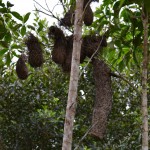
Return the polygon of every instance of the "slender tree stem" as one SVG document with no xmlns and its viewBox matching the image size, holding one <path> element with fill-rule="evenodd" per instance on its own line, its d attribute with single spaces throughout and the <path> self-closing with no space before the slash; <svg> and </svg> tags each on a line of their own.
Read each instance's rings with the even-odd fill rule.
<svg viewBox="0 0 150 150">
<path fill-rule="evenodd" d="M 148 64 L 148 14 L 145 10 L 143 6 L 142 13 L 142 18 L 144 31 L 144 35 L 143 50 L 143 55 L 142 72 L 142 93 L 141 97 L 142 101 L 142 109 L 141 107 L 142 111 L 142 150 L 148 150 L 148 111 L 147 106 L 148 108 L 147 103 L 148 100 L 147 95 L 147 80 Z"/>
<path fill-rule="evenodd" d="M 75 116 L 77 101 L 77 92 L 79 76 L 79 71 L 80 55 L 82 40 L 82 22 L 83 4 L 83 0 L 77 0 L 76 3 L 75 19 L 74 32 L 73 52 L 72 56 L 71 71 L 71 72 L 69 88 L 68 98 L 66 112 L 64 128 L 64 132 L 63 141 L 62 150 L 71 150 L 72 148 L 72 141 L 73 131 L 73 127 Z"/>
</svg>

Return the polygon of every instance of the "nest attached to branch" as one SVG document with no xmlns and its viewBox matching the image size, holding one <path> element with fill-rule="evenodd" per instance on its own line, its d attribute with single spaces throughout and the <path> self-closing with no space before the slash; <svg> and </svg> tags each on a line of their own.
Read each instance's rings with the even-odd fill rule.
<svg viewBox="0 0 150 150">
<path fill-rule="evenodd" d="M 73 35 L 69 36 L 66 36 L 67 44 L 67 52 L 66 59 L 64 63 L 63 65 L 62 63 L 62 68 L 64 72 L 70 72 L 71 70 L 71 63 L 72 59 L 73 45 Z M 80 59 L 80 63 L 83 63 L 85 58 L 86 58 L 86 54 L 84 49 L 82 48 L 81 47 Z"/>
<path fill-rule="evenodd" d="M 29 52 L 28 61 L 31 66 L 32 67 L 34 68 L 41 67 L 44 61 L 43 56 L 42 49 L 40 44 L 38 40 L 34 35 L 30 33 L 29 37 L 28 38 L 25 43 L 27 46 Z"/>
<path fill-rule="evenodd" d="M 16 72 L 19 79 L 23 80 L 27 79 L 28 75 L 28 69 L 25 63 L 27 60 L 27 56 L 24 54 L 22 54 L 19 58 L 16 64 Z"/>
<path fill-rule="evenodd" d="M 84 12 L 83 20 L 85 25 L 88 26 L 90 26 L 93 22 L 93 12 L 90 6 L 90 3 L 93 2 L 99 2 L 99 0 L 84 0 L 83 8 Z M 60 26 L 68 27 L 70 27 L 74 24 L 75 16 L 75 7 L 73 4 L 68 11 L 64 16 L 61 20 L 60 18 L 60 24 L 59 22 Z"/>
<path fill-rule="evenodd" d="M 103 47 L 106 47 L 107 45 L 106 37 L 104 36 L 89 35 L 88 35 L 84 37 L 83 40 L 83 44 L 82 48 L 86 50 L 84 50 L 85 52 L 87 57 L 91 58 L 91 56 L 95 53 L 96 56 L 98 53 L 99 52 L 101 52 Z"/>
<path fill-rule="evenodd" d="M 93 65 L 93 71 L 95 84 L 96 94 L 95 101 L 92 118 L 92 126 L 93 126 L 90 132 L 90 135 L 97 137 L 101 139 L 104 137 L 106 130 L 108 118 L 109 115 L 112 107 L 112 95 L 111 82 L 111 78 L 110 74 L 111 70 L 110 69 L 104 62 L 104 61 L 96 59 L 93 59 L 92 63 Z"/>
<path fill-rule="evenodd" d="M 93 22 L 93 12 L 90 6 L 91 5 L 86 5 L 88 6 L 85 6 L 84 10 L 84 14 L 83 19 L 84 23 L 86 26 L 90 26 Z"/>
<path fill-rule="evenodd" d="M 59 24 L 61 25 L 59 26 L 71 27 L 74 23 L 75 16 L 74 9 L 71 7 L 68 12 L 63 16 L 65 17 L 61 19 Z"/>
<path fill-rule="evenodd" d="M 65 62 L 67 53 L 66 46 L 67 46 L 67 42 L 63 32 L 61 29 L 55 26 L 51 26 L 49 29 L 48 36 L 54 40 L 54 46 L 52 52 L 52 59 L 55 63 L 59 64 L 63 64 Z"/>
</svg>

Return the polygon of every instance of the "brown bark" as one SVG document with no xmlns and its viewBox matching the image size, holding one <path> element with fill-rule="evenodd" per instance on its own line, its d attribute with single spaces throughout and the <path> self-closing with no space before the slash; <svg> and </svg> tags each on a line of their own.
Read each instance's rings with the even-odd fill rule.
<svg viewBox="0 0 150 150">
<path fill-rule="evenodd" d="M 79 75 L 79 71 L 80 55 L 81 47 L 82 39 L 81 41 L 82 35 L 82 23 L 83 5 L 83 0 L 77 0 L 76 3 L 75 19 L 74 28 L 74 34 L 73 51 L 72 57 L 71 72 L 70 81 L 68 97 L 66 112 L 64 128 L 64 132 L 63 141 L 62 150 L 71 150 L 72 146 L 72 142 L 73 128 L 74 121 L 76 109 L 77 102 L 76 97 L 77 99 L 77 91 Z"/>
<path fill-rule="evenodd" d="M 148 150 L 148 118 L 147 101 L 148 101 L 147 94 L 147 79 L 148 63 L 148 15 L 145 11 L 143 6 L 142 20 L 143 22 L 144 34 L 143 51 L 143 55 L 142 72 L 142 97 L 141 95 L 142 101 L 142 150 Z"/>
</svg>

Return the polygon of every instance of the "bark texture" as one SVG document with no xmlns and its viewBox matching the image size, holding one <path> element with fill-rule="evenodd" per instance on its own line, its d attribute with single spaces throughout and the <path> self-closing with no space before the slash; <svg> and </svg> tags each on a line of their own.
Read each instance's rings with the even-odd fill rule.
<svg viewBox="0 0 150 150">
<path fill-rule="evenodd" d="M 68 98 L 66 112 L 64 128 L 64 132 L 63 141 L 62 150 L 71 150 L 72 148 L 72 143 L 73 127 L 75 115 L 77 102 L 76 97 L 77 99 L 77 91 L 79 75 L 79 71 L 80 55 L 82 40 L 81 41 L 82 35 L 82 23 L 83 5 L 83 0 L 77 0 L 76 3 L 75 19 L 74 28 L 74 35 L 73 50 L 71 68 L 71 72 L 69 88 Z"/>
<path fill-rule="evenodd" d="M 110 74 L 111 70 L 110 69 L 102 60 L 94 59 L 92 62 L 93 66 L 93 70 L 95 86 L 96 92 L 95 101 L 92 118 L 92 126 L 93 126 L 90 132 L 90 135 L 97 137 L 101 139 L 104 137 L 106 131 L 108 116 L 111 110 L 112 106 L 112 95 L 111 82 L 111 78 Z"/>
<path fill-rule="evenodd" d="M 147 93 L 147 80 L 148 64 L 148 12 L 147 14 L 145 10 L 143 6 L 142 20 L 143 22 L 144 34 L 143 51 L 143 55 L 142 72 L 142 97 L 141 95 L 142 99 L 142 150 L 148 150 L 148 111 L 147 100 L 148 102 Z"/>
</svg>

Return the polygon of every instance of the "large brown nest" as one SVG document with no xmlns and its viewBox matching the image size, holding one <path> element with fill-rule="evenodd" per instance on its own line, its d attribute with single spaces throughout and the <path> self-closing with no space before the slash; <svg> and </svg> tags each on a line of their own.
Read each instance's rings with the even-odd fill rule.
<svg viewBox="0 0 150 150">
<path fill-rule="evenodd" d="M 106 47 L 107 45 L 106 37 L 104 36 L 89 35 L 88 35 L 83 38 L 83 43 L 82 50 L 83 48 L 85 52 L 87 57 L 91 58 L 92 54 L 94 56 L 98 54 L 98 52 L 101 52 L 102 51 L 102 47 Z"/>
<path fill-rule="evenodd" d="M 73 35 L 69 36 L 66 37 L 67 43 L 67 53 L 65 62 L 62 64 L 62 68 L 64 72 L 70 72 L 71 68 L 72 55 L 73 49 Z M 82 48 L 81 47 L 80 59 L 80 63 L 83 63 L 86 56 L 85 50 Z"/>
<path fill-rule="evenodd" d="M 40 44 L 37 38 L 32 34 L 31 33 L 26 41 L 26 43 L 25 43 L 27 46 L 29 53 L 28 61 L 31 66 L 32 67 L 36 68 L 42 66 L 44 60 L 43 57 L 42 49 Z"/>
<path fill-rule="evenodd" d="M 54 46 L 52 52 L 52 59 L 55 63 L 59 64 L 63 64 L 65 62 L 67 53 L 66 46 L 67 46 L 67 42 L 62 30 L 55 26 L 51 26 L 49 29 L 49 32 L 48 33 L 50 39 L 51 37 L 54 41 Z"/>
<path fill-rule="evenodd" d="M 24 54 L 22 54 L 19 58 L 16 64 L 16 72 L 19 79 L 23 80 L 27 79 L 28 75 L 28 69 L 25 63 L 27 59 L 26 55 Z"/>
<path fill-rule="evenodd" d="M 93 65 L 93 70 L 95 86 L 96 92 L 95 101 L 92 118 L 92 124 L 93 128 L 91 130 L 90 134 L 93 136 L 97 137 L 101 139 L 104 137 L 106 130 L 108 117 L 110 113 L 112 106 L 112 95 L 111 82 L 111 78 L 110 74 L 111 70 L 110 69 L 104 62 L 104 61 L 96 59 L 93 59 L 92 63 Z"/>
</svg>

